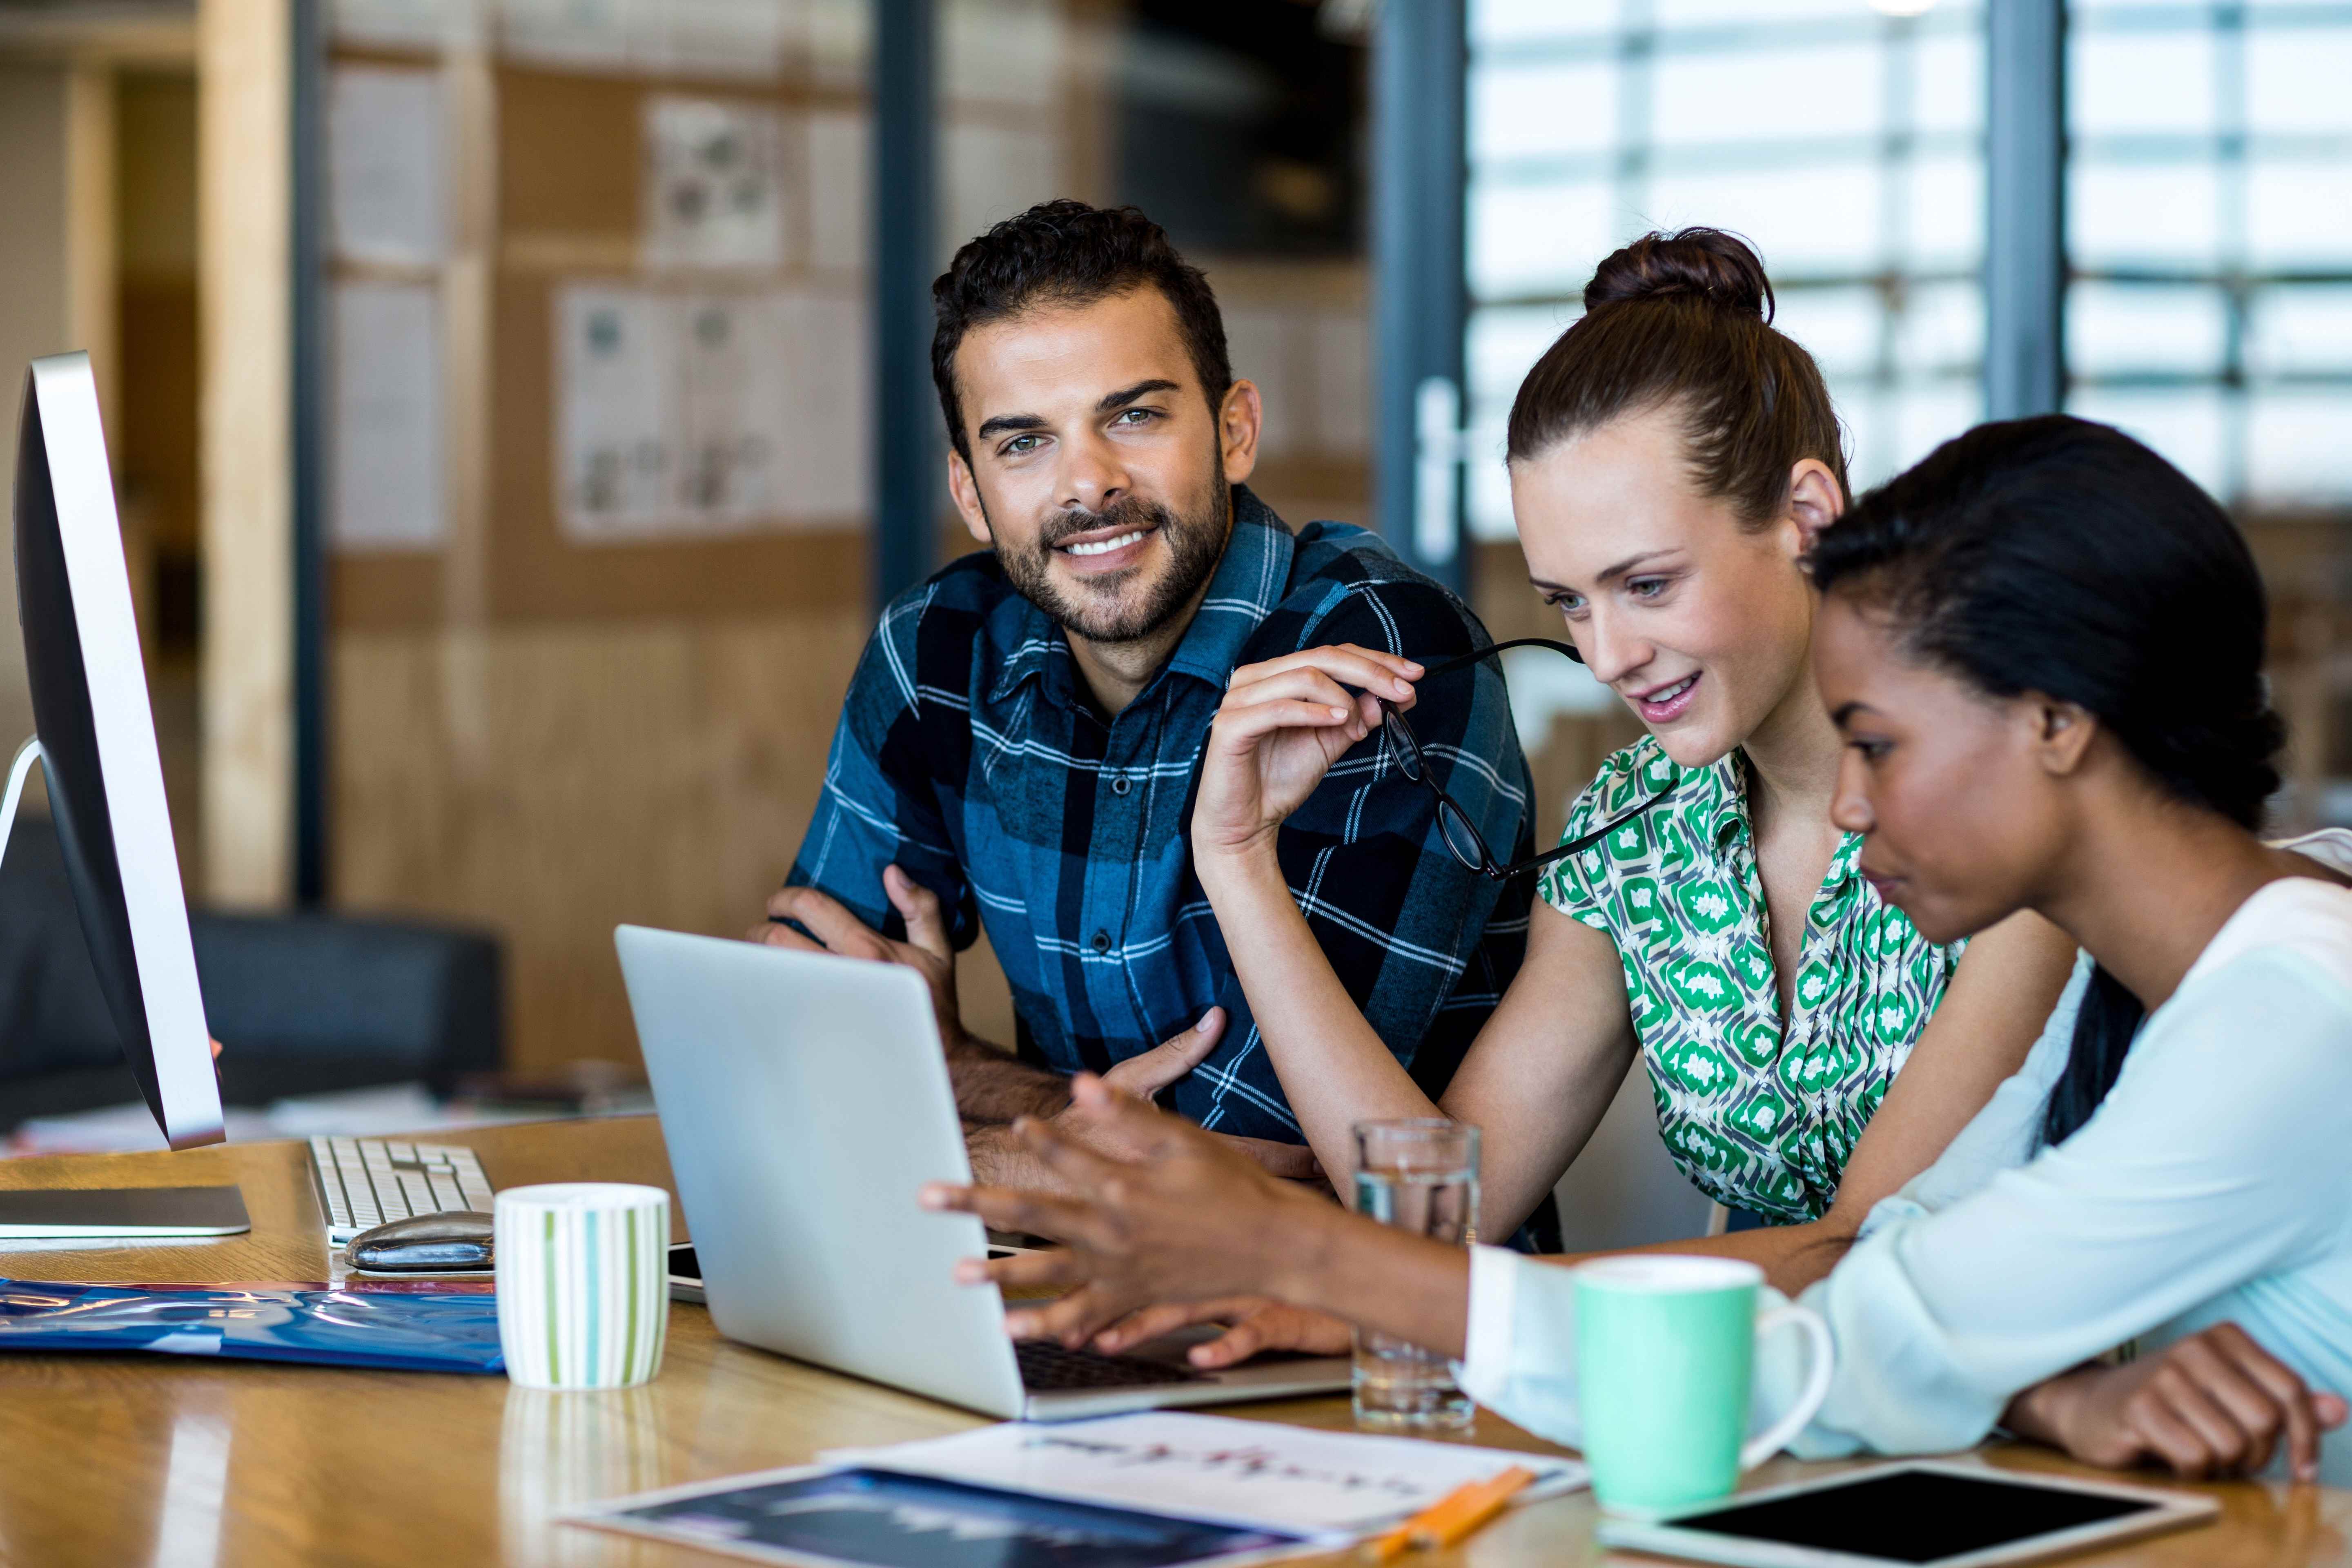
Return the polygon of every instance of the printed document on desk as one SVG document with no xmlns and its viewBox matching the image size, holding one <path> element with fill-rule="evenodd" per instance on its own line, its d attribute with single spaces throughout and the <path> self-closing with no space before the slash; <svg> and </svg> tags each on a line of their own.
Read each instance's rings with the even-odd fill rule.
<svg viewBox="0 0 2352 1568">
<path fill-rule="evenodd" d="M 563 1521 L 793 1568 L 1245 1568 L 1333 1545 L 1332 1538 L 1204 1522 L 1093 1504 L 1034 1497 L 887 1471 L 808 1467 L 684 1486 L 567 1512 Z"/>
<path fill-rule="evenodd" d="M 1520 1500 L 1553 1496 L 1583 1486 L 1588 1471 L 1574 1460 L 1449 1443 L 1312 1429 L 1276 1423 L 1178 1412 L 1145 1412 L 1075 1422 L 1005 1424 L 886 1448 L 837 1451 L 822 1456 L 825 1462 L 927 1476 L 982 1487 L 1137 1509 L 1239 1526 L 1353 1534 L 1390 1525 L 1439 1500 L 1464 1483 L 1487 1479 L 1514 1464 L 1526 1465 L 1538 1475 Z"/>
</svg>

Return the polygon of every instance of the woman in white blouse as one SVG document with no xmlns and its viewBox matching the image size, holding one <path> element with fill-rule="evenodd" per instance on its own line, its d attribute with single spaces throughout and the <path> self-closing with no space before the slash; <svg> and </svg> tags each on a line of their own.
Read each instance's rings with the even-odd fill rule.
<svg viewBox="0 0 2352 1568">
<path fill-rule="evenodd" d="M 2352 1482 L 2352 1443 L 2322 1442 L 2352 1387 L 2352 834 L 2331 832 L 2273 847 L 2255 835 L 2283 737 L 2262 687 L 2265 601 L 2245 542 L 2212 500 L 2158 456 L 2109 427 L 2053 416 L 1979 427 L 1864 500 L 1820 539 L 1811 565 L 1825 600 L 1813 655 L 1822 693 L 1847 744 L 1833 817 L 1865 838 L 1863 871 L 1931 941 L 1952 941 L 2030 908 L 2069 932 L 2088 956 L 2043 1041 L 1937 1163 L 1874 1210 L 1858 1239 L 1805 1293 L 1837 1339 L 1836 1378 L 1802 1451 L 1937 1451 L 1971 1445 L 1999 1425 L 2109 1465 L 2157 1458 L 2187 1473 L 2261 1467 L 2284 1437 L 2295 1474 Z M 1011 1314 L 1016 1334 L 1121 1305 L 1261 1292 L 1462 1356 L 1465 1387 L 1530 1429 L 1574 1440 L 1577 1374 L 1568 1271 L 1491 1248 L 1450 1249 L 1330 1208 L 1141 1106 L 1122 1110 L 1147 1157 L 1122 1167 L 1033 1130 L 1032 1143 L 1086 1198 L 934 1186 L 924 1201 L 1069 1240 L 1066 1251 L 965 1267 L 966 1279 L 1077 1285 L 1074 1300 Z M 2138 1359 L 2095 1364 L 2122 1346 Z"/>
</svg>

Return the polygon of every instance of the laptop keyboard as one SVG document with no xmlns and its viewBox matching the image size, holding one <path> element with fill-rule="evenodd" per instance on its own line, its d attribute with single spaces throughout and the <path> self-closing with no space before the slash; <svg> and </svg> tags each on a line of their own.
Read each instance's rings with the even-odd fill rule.
<svg viewBox="0 0 2352 1568">
<path fill-rule="evenodd" d="M 1137 1357 L 1112 1355 L 1084 1350 L 1070 1350 L 1050 1341 L 1019 1341 L 1013 1345 L 1024 1383 L 1032 1392 L 1055 1392 L 1213 1381 L 1208 1376 L 1180 1364 Z"/>
</svg>

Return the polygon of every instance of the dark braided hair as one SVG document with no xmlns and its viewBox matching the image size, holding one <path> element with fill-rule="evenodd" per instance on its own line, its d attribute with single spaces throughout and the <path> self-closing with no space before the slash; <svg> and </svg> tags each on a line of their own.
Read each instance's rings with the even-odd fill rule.
<svg viewBox="0 0 2352 1568">
<path fill-rule="evenodd" d="M 2285 737 L 2262 677 L 2268 619 L 2264 590 L 2244 539 L 2220 506 L 2149 447 L 2108 426 L 2055 415 L 1981 426 L 1941 446 L 1914 468 L 1864 496 L 1818 540 L 1809 562 L 1817 587 L 1846 592 L 1886 612 L 1908 652 L 1998 698 L 2038 691 L 2091 712 L 2162 789 L 2183 803 L 2254 829 L 2280 780 L 2275 762 Z M 2044 1110 L 2043 1139 L 2056 1145 L 2084 1125 L 2115 1082 L 2145 1012 L 2138 999 L 2102 966 L 2084 996 L 2068 1063 Z"/>
</svg>

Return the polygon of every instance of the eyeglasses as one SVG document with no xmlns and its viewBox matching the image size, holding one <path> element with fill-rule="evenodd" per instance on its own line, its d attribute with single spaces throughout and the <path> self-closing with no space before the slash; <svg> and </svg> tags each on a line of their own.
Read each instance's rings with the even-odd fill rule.
<svg viewBox="0 0 2352 1568">
<path fill-rule="evenodd" d="M 1386 699 L 1377 699 L 1383 714 L 1382 738 L 1389 755 L 1406 779 L 1423 785 L 1435 798 L 1441 837 L 1459 863 L 1497 882 L 1538 869 L 1557 860 L 1582 852 L 1637 818 L 1671 795 L 1677 785 L 1672 784 L 1591 832 L 1521 861 L 1505 867 L 1495 860 L 1468 813 L 1431 777 L 1422 746 L 1403 713 Z M 1581 657 L 1569 645 L 1543 638 L 1517 638 L 1497 643 L 1474 653 L 1442 661 L 1423 668 L 1423 681 L 1492 658 L 1510 648 L 1528 647 L 1545 647 L 1581 663 Z"/>
</svg>

